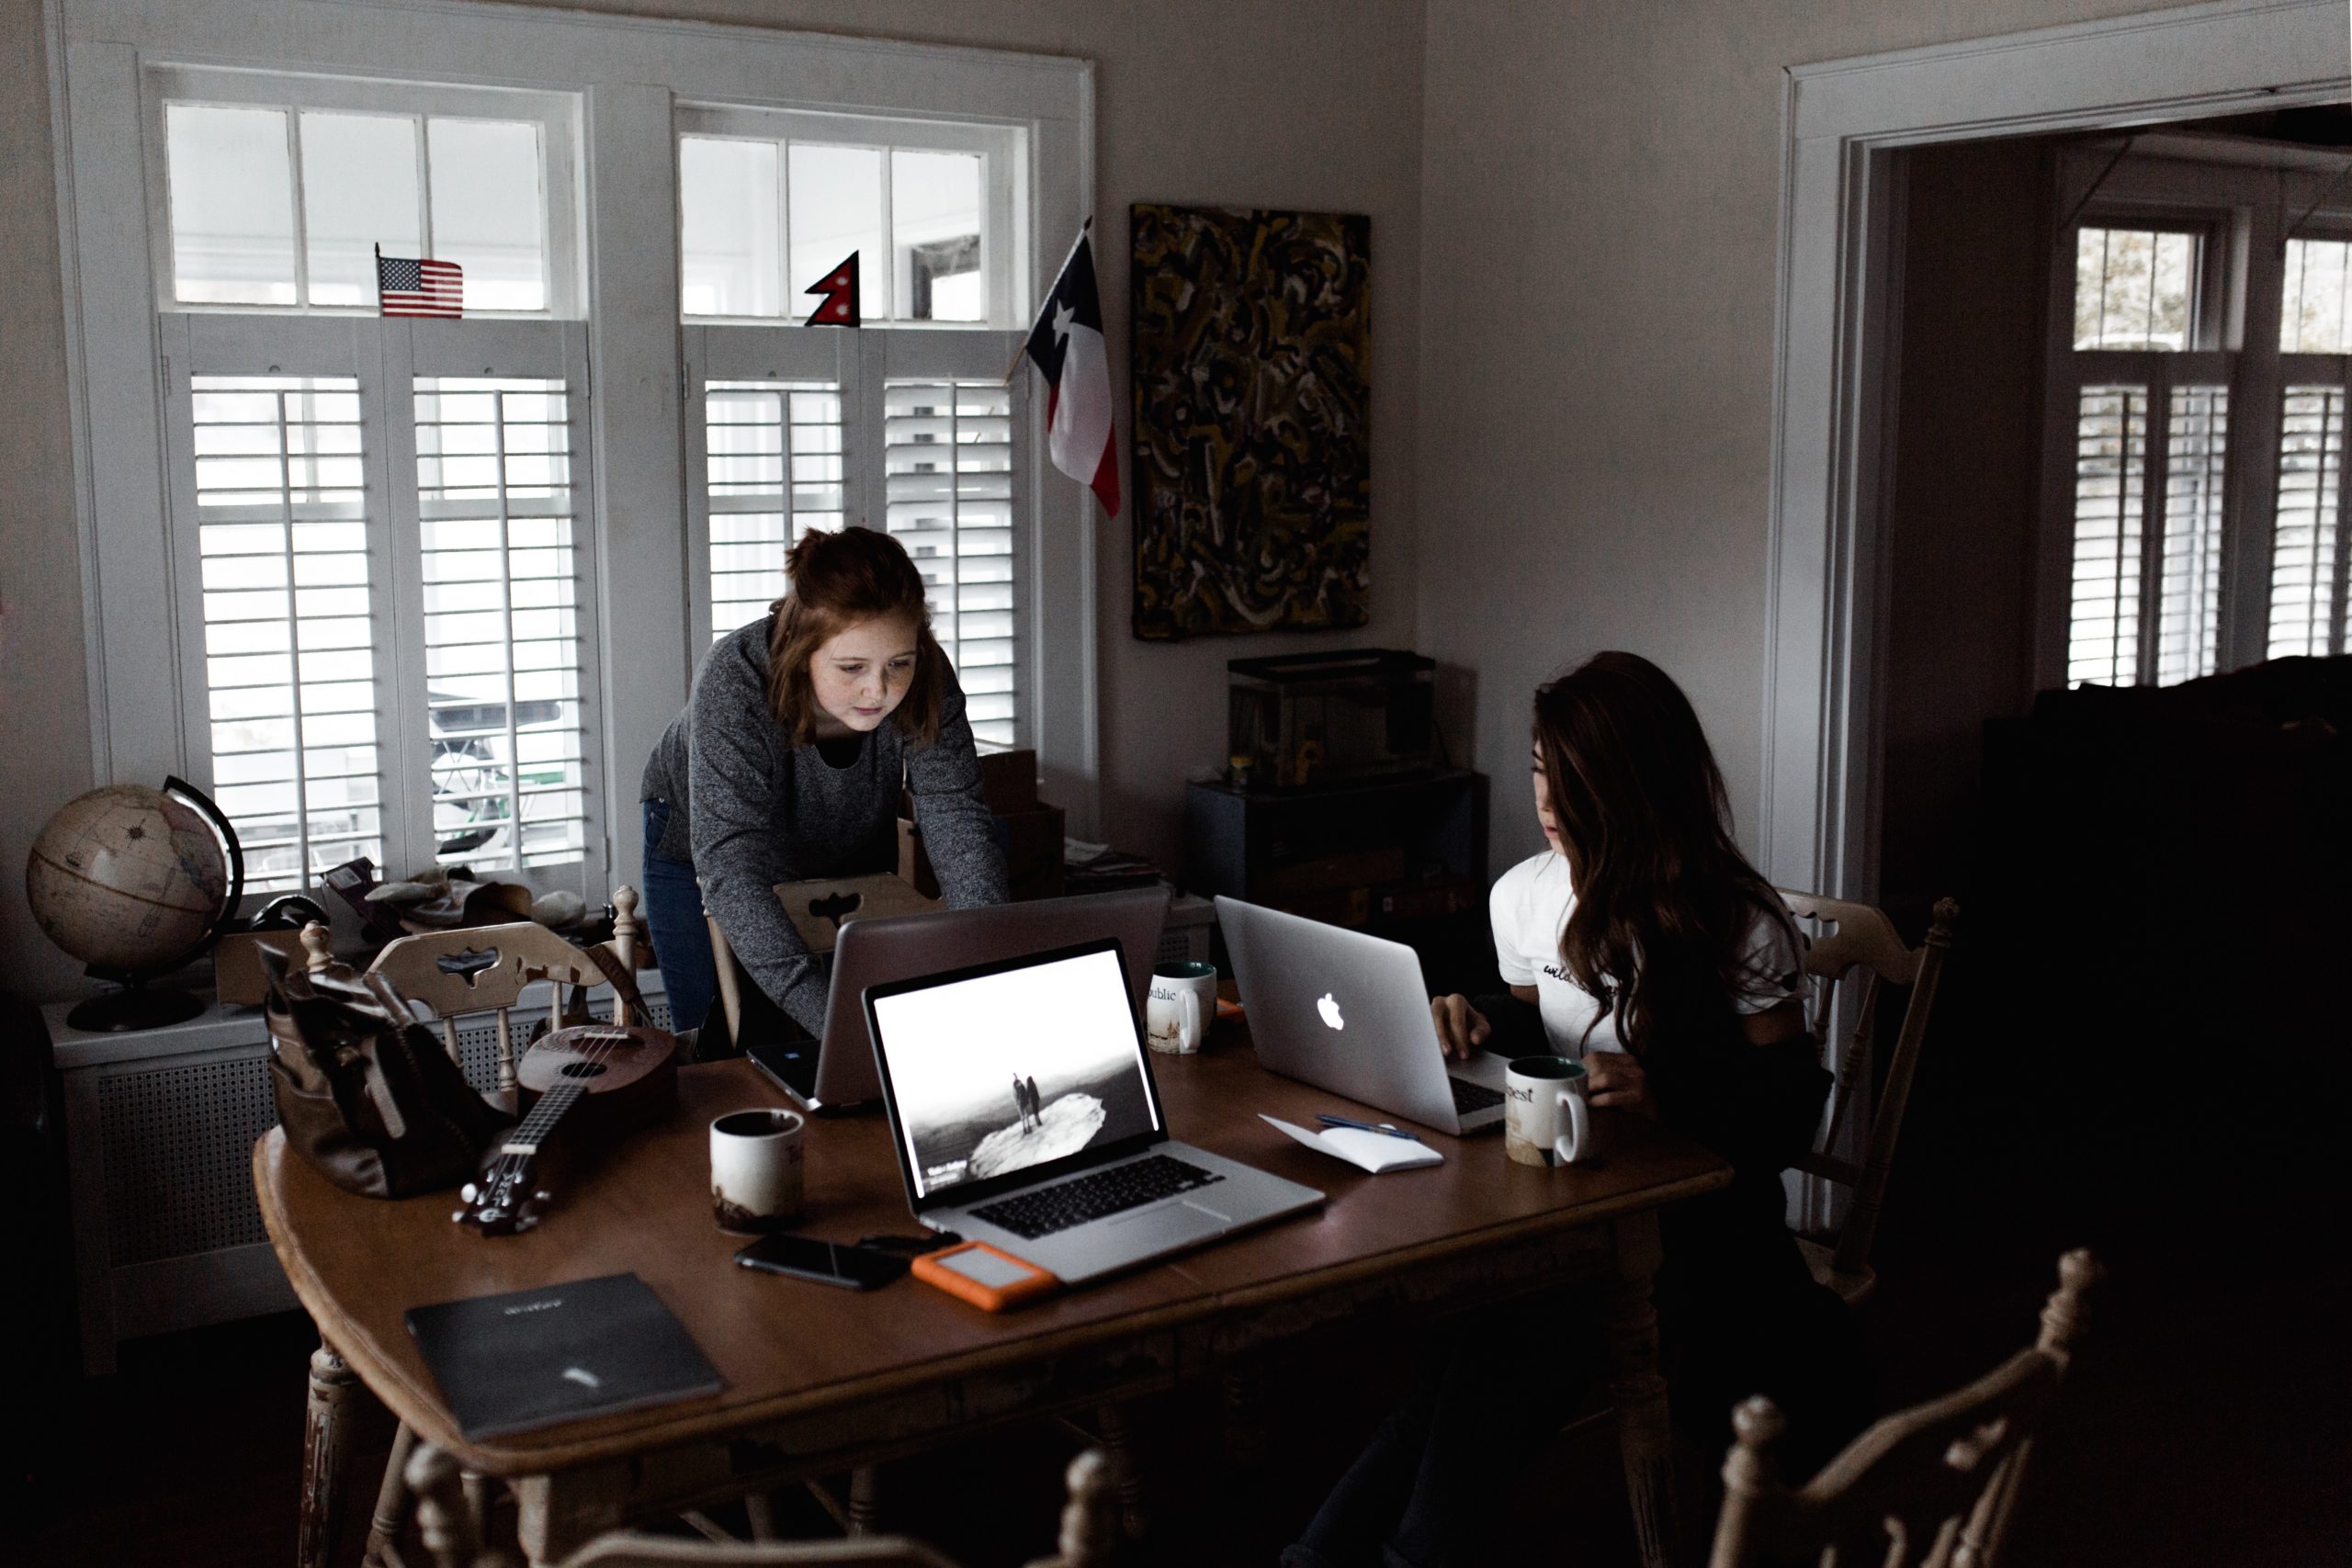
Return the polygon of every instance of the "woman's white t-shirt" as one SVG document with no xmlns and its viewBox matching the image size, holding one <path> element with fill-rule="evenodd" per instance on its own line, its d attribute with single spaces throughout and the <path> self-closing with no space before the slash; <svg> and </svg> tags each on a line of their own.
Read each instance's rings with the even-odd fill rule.
<svg viewBox="0 0 2352 1568">
<path fill-rule="evenodd" d="M 1490 918 L 1500 974 L 1507 986 L 1534 987 L 1548 1043 L 1559 1054 L 1579 1057 L 1589 1050 L 1624 1051 L 1616 1022 L 1600 1002 L 1570 979 L 1560 955 L 1560 939 L 1576 900 L 1567 863 L 1562 854 L 1547 850 L 1513 866 L 1499 878 L 1490 893 Z M 1743 973 L 1753 976 L 1732 999 L 1740 1013 L 1756 1014 L 1808 993 L 1798 936 L 1792 921 L 1759 908 L 1751 924 L 1743 953 Z"/>
</svg>

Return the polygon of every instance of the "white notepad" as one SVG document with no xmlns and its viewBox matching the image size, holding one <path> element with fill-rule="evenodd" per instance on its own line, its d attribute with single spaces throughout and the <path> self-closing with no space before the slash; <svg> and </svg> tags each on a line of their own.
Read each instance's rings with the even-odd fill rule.
<svg viewBox="0 0 2352 1568">
<path fill-rule="evenodd" d="M 1261 1112 L 1261 1119 L 1301 1144 L 1374 1173 L 1440 1164 L 1445 1158 L 1441 1152 L 1416 1139 L 1351 1127 L 1331 1127 L 1317 1133 Z"/>
</svg>

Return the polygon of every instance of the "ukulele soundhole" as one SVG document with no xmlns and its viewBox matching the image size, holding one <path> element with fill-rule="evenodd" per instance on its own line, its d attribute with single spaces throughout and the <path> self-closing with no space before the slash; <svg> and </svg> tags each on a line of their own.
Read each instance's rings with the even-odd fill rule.
<svg viewBox="0 0 2352 1568">
<path fill-rule="evenodd" d="M 601 1062 L 582 1061 L 573 1061 L 563 1065 L 559 1070 L 562 1076 L 577 1079 L 592 1078 L 608 1071 L 606 1064 Z"/>
</svg>

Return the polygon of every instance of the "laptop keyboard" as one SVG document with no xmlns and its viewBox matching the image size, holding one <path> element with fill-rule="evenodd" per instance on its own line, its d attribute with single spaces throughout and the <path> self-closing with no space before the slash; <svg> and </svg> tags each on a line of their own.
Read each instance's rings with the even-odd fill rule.
<svg viewBox="0 0 2352 1568">
<path fill-rule="evenodd" d="M 1030 1240 L 1219 1181 L 1225 1178 L 1163 1154 L 1023 1193 L 972 1210 L 973 1215 Z"/>
<path fill-rule="evenodd" d="M 1494 1107 L 1502 1103 L 1504 1097 L 1499 1090 L 1455 1077 L 1449 1077 L 1456 1114 L 1461 1115 Z"/>
</svg>

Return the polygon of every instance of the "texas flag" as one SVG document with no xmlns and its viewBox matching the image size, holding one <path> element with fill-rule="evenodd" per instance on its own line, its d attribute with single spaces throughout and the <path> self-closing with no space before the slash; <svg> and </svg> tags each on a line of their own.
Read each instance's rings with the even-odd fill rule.
<svg viewBox="0 0 2352 1568">
<path fill-rule="evenodd" d="M 1046 298 L 1026 340 L 1025 352 L 1047 382 L 1049 454 L 1055 468 L 1091 487 L 1108 514 L 1116 517 L 1122 502 L 1115 461 L 1112 393 L 1105 354 L 1102 316 L 1089 238 L 1082 233 Z"/>
</svg>

